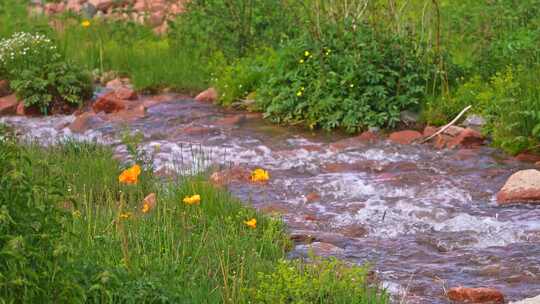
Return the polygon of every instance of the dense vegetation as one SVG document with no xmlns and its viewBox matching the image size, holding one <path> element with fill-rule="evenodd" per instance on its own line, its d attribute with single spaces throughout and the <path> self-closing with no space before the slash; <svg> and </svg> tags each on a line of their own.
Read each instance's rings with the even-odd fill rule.
<svg viewBox="0 0 540 304">
<path fill-rule="evenodd" d="M 388 303 L 387 297 L 367 281 L 367 268 L 351 267 L 334 260 L 321 260 L 309 265 L 297 260 L 285 260 L 285 254 L 290 245 L 281 222 L 257 213 L 252 209 L 245 207 L 222 190 L 215 189 L 201 178 L 162 181 L 145 170 L 121 170 L 110 149 L 92 144 L 68 142 L 49 148 L 18 144 L 0 125 L 0 243 L 0 302 L 5 303 L 333 303 Z M 274 280 L 288 283 L 282 286 L 269 283 Z"/>
<path fill-rule="evenodd" d="M 82 27 L 80 18 L 68 14 L 56 17 L 63 25 L 51 27 L 43 17 L 27 17 L 24 1 L 8 0 L 0 3 L 0 37 L 8 37 L 16 31 L 39 31 L 56 41 L 63 58 L 97 74 L 111 69 L 130 76 L 138 88 L 152 90 L 168 87 L 178 90 L 197 91 L 211 85 L 219 88 L 221 105 L 230 106 L 250 100 L 250 109 L 263 111 L 268 118 L 279 123 L 300 124 L 313 128 L 340 129 L 355 132 L 370 127 L 394 127 L 402 110 L 421 111 L 424 122 L 439 125 L 447 122 L 469 104 L 473 105 L 472 111 L 483 116 L 487 121 L 485 133 L 492 136 L 495 144 L 513 153 L 525 150 L 538 150 L 540 135 L 540 89 L 537 84 L 540 77 L 540 0 L 458 0 L 454 1 L 444 0 L 284 0 L 280 1 L 218 0 L 194 0 L 189 3 L 186 12 L 170 22 L 168 34 L 161 37 L 154 35 L 150 29 L 134 23 L 92 19 L 90 26 Z"/>
</svg>

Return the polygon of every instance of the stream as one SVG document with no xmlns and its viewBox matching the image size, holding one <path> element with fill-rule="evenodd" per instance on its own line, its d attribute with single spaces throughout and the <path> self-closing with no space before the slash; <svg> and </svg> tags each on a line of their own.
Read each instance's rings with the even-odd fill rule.
<svg viewBox="0 0 540 304">
<path fill-rule="evenodd" d="M 384 140 L 369 143 L 351 139 L 336 133 L 312 132 L 300 129 L 273 125 L 252 114 L 229 111 L 209 104 L 199 103 L 189 99 L 180 99 L 149 107 L 145 117 L 125 125 L 106 122 L 97 124 L 83 134 L 73 134 L 67 126 L 75 116 L 59 116 L 39 118 L 3 117 L 0 121 L 12 125 L 23 137 L 48 143 L 65 138 L 94 141 L 112 145 L 118 158 L 126 159 L 129 155 L 119 139 L 123 127 L 144 132 L 143 149 L 154 155 L 155 171 L 170 170 L 186 173 L 213 168 L 243 167 L 248 169 L 263 168 L 270 172 L 271 180 L 265 185 L 233 181 L 228 187 L 235 196 L 265 212 L 278 211 L 293 234 L 299 238 L 307 236 L 340 248 L 331 251 L 340 258 L 360 264 L 369 263 L 390 292 L 408 303 L 448 303 L 443 290 L 457 286 L 498 288 L 511 301 L 540 295 L 540 206 L 526 205 L 499 207 L 494 197 L 510 174 L 532 166 L 518 162 L 489 147 L 473 150 L 436 150 L 427 145 L 397 145 Z M 290 256 L 304 256 L 308 246 L 299 243 Z"/>
</svg>

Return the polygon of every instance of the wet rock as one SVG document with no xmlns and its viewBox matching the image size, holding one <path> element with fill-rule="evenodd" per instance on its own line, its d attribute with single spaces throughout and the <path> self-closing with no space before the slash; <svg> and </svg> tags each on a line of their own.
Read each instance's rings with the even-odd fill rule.
<svg viewBox="0 0 540 304">
<path fill-rule="evenodd" d="M 312 252 L 315 256 L 327 257 L 332 256 L 341 256 L 344 254 L 345 250 L 341 248 L 329 243 L 319 242 L 314 242 L 308 245 L 302 245 L 298 248 L 306 254 L 308 254 Z"/>
<path fill-rule="evenodd" d="M 222 186 L 227 185 L 233 182 L 244 182 L 246 183 L 250 181 L 251 177 L 251 171 L 245 167 L 236 166 L 231 168 L 216 172 L 211 175 L 210 178 L 211 183 L 218 186 Z"/>
<path fill-rule="evenodd" d="M 522 203 L 540 203 L 540 170 L 531 169 L 529 170 L 523 170 L 516 173 L 511 176 L 497 195 L 497 200 L 499 204 Z"/>
<path fill-rule="evenodd" d="M 341 228 L 339 232 L 341 232 L 344 236 L 354 238 L 360 238 L 364 237 L 368 235 L 368 230 L 365 226 L 356 224 L 351 225 L 347 226 Z"/>
<path fill-rule="evenodd" d="M 390 134 L 389 139 L 391 141 L 395 143 L 402 144 L 411 144 L 415 141 L 421 138 L 422 138 L 422 134 L 420 132 L 412 130 L 406 130 L 402 131 L 396 132 Z"/>
<path fill-rule="evenodd" d="M 214 123 L 217 125 L 222 126 L 235 126 L 245 122 L 246 118 L 245 115 L 241 114 L 237 115 L 225 117 L 215 121 Z"/>
<path fill-rule="evenodd" d="M 485 138 L 477 131 L 468 128 L 463 130 L 453 139 L 446 145 L 450 148 L 460 147 L 467 148 L 473 148 L 483 146 Z"/>
<path fill-rule="evenodd" d="M 114 90 L 114 94 L 116 98 L 123 100 L 134 100 L 138 98 L 137 92 L 131 88 L 126 86 L 120 86 Z"/>
<path fill-rule="evenodd" d="M 106 82 L 106 88 L 113 90 L 126 86 L 129 86 L 129 80 L 124 78 L 117 78 L 119 77 L 115 78 Z M 105 80 L 109 77 L 110 77 L 115 74 L 112 71 L 109 76 L 109 74 L 105 74 L 102 76 L 104 79 Z"/>
<path fill-rule="evenodd" d="M 0 97 L 2 97 L 6 96 L 10 94 L 10 89 L 9 82 L 6 80 L 0 80 Z"/>
<path fill-rule="evenodd" d="M 216 89 L 214 88 L 210 88 L 206 90 L 197 95 L 195 98 L 196 101 L 201 102 L 213 103 L 217 100 L 218 96 L 218 93 Z"/>
<path fill-rule="evenodd" d="M 379 136 L 374 132 L 370 131 L 366 131 L 362 133 L 357 137 L 358 140 L 363 141 L 370 142 L 375 141 L 379 139 Z"/>
<path fill-rule="evenodd" d="M 432 136 L 434 134 L 439 130 L 439 128 L 432 126 L 426 126 L 423 131 L 423 136 L 426 137 Z"/>
<path fill-rule="evenodd" d="M 312 203 L 320 200 L 321 198 L 321 197 L 318 193 L 314 192 L 313 192 L 306 194 L 306 202 L 308 203 Z"/>
<path fill-rule="evenodd" d="M 290 213 L 291 211 L 288 206 L 278 203 L 267 203 L 262 206 L 258 206 L 257 209 L 266 214 L 273 215 L 281 215 Z"/>
<path fill-rule="evenodd" d="M 74 133 L 83 133 L 88 130 L 102 123 L 104 121 L 94 113 L 90 112 L 85 112 L 75 118 L 75 120 L 67 127 Z"/>
<path fill-rule="evenodd" d="M 462 303 L 475 303 L 496 304 L 500 304 L 504 303 L 504 296 L 501 292 L 496 289 L 490 288 L 476 288 L 456 287 L 449 290 L 447 294 L 450 300 L 455 301 Z"/>
<path fill-rule="evenodd" d="M 6 96 L 0 98 L 0 115 L 15 115 L 16 113 L 17 107 L 19 103 L 15 94 L 14 94 Z"/>
<path fill-rule="evenodd" d="M 379 137 L 376 132 L 371 131 L 367 131 L 357 136 L 343 139 L 336 142 L 330 144 L 329 147 L 333 152 L 340 152 L 349 149 L 353 149 L 361 147 L 366 145 L 366 143 L 375 141 L 379 139 Z"/>
<path fill-rule="evenodd" d="M 30 107 L 26 107 L 24 103 L 22 101 L 18 103 L 16 110 L 16 115 L 21 116 L 40 116 L 42 115 L 40 111 L 37 107 L 34 106 Z"/>
<path fill-rule="evenodd" d="M 514 302 L 509 303 L 511 304 L 536 304 L 540 303 L 540 294 L 539 296 L 533 298 L 525 299 L 520 301 Z"/>
<path fill-rule="evenodd" d="M 108 115 L 107 118 L 109 121 L 122 122 L 131 122 L 141 118 L 145 117 L 146 111 L 143 105 L 142 104 L 137 106 L 133 107 L 120 111 L 114 112 Z"/>
<path fill-rule="evenodd" d="M 94 112 L 99 113 L 99 112 L 112 113 L 118 112 L 127 109 L 127 101 L 122 99 L 118 99 L 115 94 L 115 92 L 111 92 L 101 97 L 93 104 L 92 108 Z"/>
<path fill-rule="evenodd" d="M 531 163 L 536 163 L 540 162 L 540 155 L 529 153 L 527 152 L 523 152 L 519 154 L 514 158 L 519 161 Z"/>
</svg>

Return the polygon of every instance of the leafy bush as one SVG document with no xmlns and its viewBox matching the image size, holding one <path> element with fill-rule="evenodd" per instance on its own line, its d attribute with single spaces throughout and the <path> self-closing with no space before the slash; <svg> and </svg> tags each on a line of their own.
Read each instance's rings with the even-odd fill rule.
<svg viewBox="0 0 540 304">
<path fill-rule="evenodd" d="M 265 116 L 278 123 L 305 124 L 312 128 L 319 127 L 326 129 L 343 128 L 351 133 L 367 127 L 393 126 L 399 119 L 400 110 L 417 106 L 424 93 L 429 66 L 417 56 L 415 49 L 409 39 L 369 27 L 352 25 L 345 31 L 340 31 L 337 26 L 329 25 L 320 40 L 310 34 L 292 41 L 279 51 L 276 67 L 260 89 L 259 107 L 265 112 Z"/>
<path fill-rule="evenodd" d="M 39 108 L 45 115 L 54 106 L 61 106 L 65 104 L 74 106 L 81 105 L 85 98 L 89 97 L 91 93 L 91 81 L 88 75 L 71 63 L 64 60 L 53 41 L 42 34 L 33 34 L 21 32 L 15 34 L 7 39 L 0 40 L 0 73 L 7 76 L 11 86 L 19 98 L 23 99 L 26 107 L 34 106 Z"/>
<path fill-rule="evenodd" d="M 267 79 L 269 73 L 275 63 L 276 59 L 275 51 L 268 49 L 260 52 L 255 52 L 254 55 L 245 57 L 237 60 L 229 65 L 224 64 L 224 68 L 219 69 L 215 72 L 216 78 L 213 79 L 215 86 L 220 94 L 218 101 L 220 105 L 229 106 L 234 102 L 247 97 L 253 98 L 253 95 L 262 84 L 263 81 Z"/>
<path fill-rule="evenodd" d="M 281 260 L 274 271 L 267 274 L 259 273 L 260 287 L 254 291 L 256 303 L 280 304 L 293 303 L 341 303 L 376 304 L 389 302 L 388 296 L 375 287 L 371 286 L 366 278 L 368 274 L 368 268 L 352 267 L 334 259 L 330 260 L 316 259 L 312 264 L 306 264 L 295 261 Z"/>
</svg>

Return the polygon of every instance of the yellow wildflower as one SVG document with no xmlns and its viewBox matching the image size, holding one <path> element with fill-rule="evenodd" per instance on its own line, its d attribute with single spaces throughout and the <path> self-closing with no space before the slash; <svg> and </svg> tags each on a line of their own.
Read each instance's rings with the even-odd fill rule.
<svg viewBox="0 0 540 304">
<path fill-rule="evenodd" d="M 304 59 L 300 59 L 299 62 L 301 64 L 303 64 L 304 63 Z"/>
<path fill-rule="evenodd" d="M 141 210 L 143 213 L 147 213 L 151 211 L 156 205 L 156 197 L 155 193 L 151 193 L 144 198 Z"/>
<path fill-rule="evenodd" d="M 252 229 L 255 229 L 257 225 L 257 220 L 254 218 L 251 219 L 247 221 L 244 221 L 245 225 Z"/>
<path fill-rule="evenodd" d="M 304 53 L 304 54 L 306 57 L 310 56 L 310 52 L 306 50 Z"/>
<path fill-rule="evenodd" d="M 265 182 L 269 180 L 270 176 L 268 172 L 268 171 L 259 168 L 252 171 L 251 176 L 251 178 L 252 182 Z"/>
<path fill-rule="evenodd" d="M 138 180 L 138 178 L 141 172 L 141 167 L 136 164 L 130 168 L 123 171 L 119 176 L 119 182 L 125 184 L 137 184 Z"/>
<path fill-rule="evenodd" d="M 302 94 L 302 91 L 298 91 L 296 95 L 299 97 L 302 96 L 303 92 Z"/>
<path fill-rule="evenodd" d="M 81 212 L 78 210 L 76 210 L 72 212 L 72 216 L 78 218 L 82 217 L 81 216 Z"/>
<path fill-rule="evenodd" d="M 354 88 L 354 84 L 350 84 L 350 88 Z"/>
<path fill-rule="evenodd" d="M 82 27 L 87 28 L 91 26 L 91 22 L 89 20 L 86 20 L 82 21 L 81 25 Z"/>
<path fill-rule="evenodd" d="M 183 200 L 184 203 L 188 205 L 196 205 L 200 204 L 201 199 L 200 195 L 196 194 L 197 195 L 190 196 L 186 196 Z"/>
<path fill-rule="evenodd" d="M 132 212 L 128 212 L 120 214 L 119 218 L 120 216 L 120 220 L 121 219 L 125 220 L 130 218 L 132 216 Z"/>
</svg>

